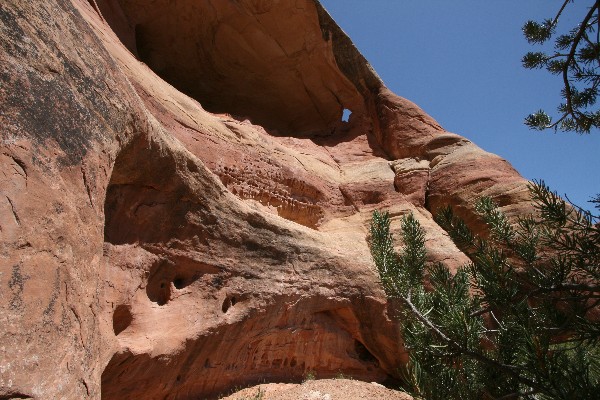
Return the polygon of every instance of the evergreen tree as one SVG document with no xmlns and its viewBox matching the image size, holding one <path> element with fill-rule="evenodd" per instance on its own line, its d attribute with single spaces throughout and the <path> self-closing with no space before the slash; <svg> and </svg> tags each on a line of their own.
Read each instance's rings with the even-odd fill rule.
<svg viewBox="0 0 600 400">
<path fill-rule="evenodd" d="M 563 85 L 561 96 L 565 101 L 558 106 L 559 117 L 555 122 L 543 109 L 526 117 L 525 122 L 531 128 L 540 130 L 551 128 L 582 133 L 589 133 L 592 128 L 600 128 L 600 110 L 594 107 L 597 99 L 600 82 L 600 22 L 599 18 L 600 0 L 593 1 L 578 25 L 566 33 L 557 35 L 556 31 L 559 21 L 565 10 L 575 0 L 565 0 L 560 9 L 554 17 L 541 22 L 529 21 L 523 26 L 523 33 L 530 44 L 544 44 L 554 38 L 554 47 L 548 51 L 530 52 L 523 57 L 522 63 L 524 67 L 530 69 L 539 69 L 544 68 L 551 73 L 562 77 Z"/>
<path fill-rule="evenodd" d="M 443 264 L 427 265 L 424 232 L 413 215 L 406 215 L 401 222 L 403 249 L 400 255 L 394 251 L 388 213 L 374 212 L 368 242 L 387 297 L 399 301 L 399 319 L 410 360 L 404 372 L 408 391 L 419 399 L 594 399 L 600 395 L 600 352 L 598 345 L 600 334 L 600 218 L 568 204 L 540 182 L 532 185 L 531 191 L 537 214 L 521 219 L 513 226 L 489 198 L 483 198 L 476 205 L 477 212 L 490 228 L 487 240 L 473 234 L 463 221 L 455 216 L 450 207 L 441 211 L 435 218 L 472 262 L 459 269 L 453 276 Z"/>
</svg>

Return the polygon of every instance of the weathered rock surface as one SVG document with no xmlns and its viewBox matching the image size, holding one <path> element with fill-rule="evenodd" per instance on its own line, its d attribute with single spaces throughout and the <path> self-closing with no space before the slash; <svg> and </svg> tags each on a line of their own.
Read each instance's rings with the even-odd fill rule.
<svg viewBox="0 0 600 400">
<path fill-rule="evenodd" d="M 355 380 L 337 379 L 313 380 L 308 380 L 300 384 L 263 384 L 241 390 L 221 400 L 241 400 L 256 399 L 259 395 L 262 400 L 360 400 L 366 399 L 373 400 L 412 400 L 412 397 L 402 392 L 389 389 L 382 385 L 375 382 L 364 382 Z"/>
<path fill-rule="evenodd" d="M 248 0 L 226 1 L 51 0 L 38 3 L 10 0 L 0 3 L 0 398 L 188 399 L 214 397 L 235 387 L 263 381 L 296 382 L 310 369 L 320 377 L 332 377 L 342 372 L 356 379 L 381 382 L 396 377 L 396 366 L 405 360 L 401 339 L 372 267 L 366 241 L 368 222 L 373 209 L 388 209 L 395 218 L 412 211 L 425 227 L 432 261 L 443 260 L 456 267 L 467 260 L 430 216 L 437 208 L 451 203 L 474 228 L 479 227 L 471 206 L 476 197 L 490 194 L 511 216 L 529 209 L 525 182 L 508 163 L 443 128 L 411 102 L 392 94 L 316 0 Z M 340 120 L 344 109 L 353 111 L 348 122 Z"/>
</svg>

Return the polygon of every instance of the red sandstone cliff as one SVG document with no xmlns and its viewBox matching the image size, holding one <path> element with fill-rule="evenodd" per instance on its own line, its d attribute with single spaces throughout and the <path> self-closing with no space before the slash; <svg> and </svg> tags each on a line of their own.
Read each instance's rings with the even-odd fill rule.
<svg viewBox="0 0 600 400">
<path fill-rule="evenodd" d="M 458 265 L 466 260 L 431 217 L 431 211 L 450 203 L 475 227 L 471 202 L 480 195 L 492 195 L 510 215 L 528 210 L 526 183 L 506 161 L 447 131 L 414 104 L 391 93 L 317 0 L 154 0 L 51 0 L 40 2 L 9 0 L 0 2 L 0 398 L 187 399 L 213 397 L 232 388 L 261 381 L 296 382 L 310 369 L 322 378 L 342 373 L 361 380 L 382 381 L 393 377 L 406 356 L 371 263 L 366 242 L 368 220 L 374 209 L 387 209 L 396 217 L 412 211 L 424 225 L 432 259 Z M 348 122 L 341 121 L 343 109 L 353 112 Z"/>
</svg>

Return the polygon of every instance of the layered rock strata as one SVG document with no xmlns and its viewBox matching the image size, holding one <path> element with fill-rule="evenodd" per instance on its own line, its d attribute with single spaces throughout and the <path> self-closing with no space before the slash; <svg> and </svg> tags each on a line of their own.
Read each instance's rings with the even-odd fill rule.
<svg viewBox="0 0 600 400">
<path fill-rule="evenodd" d="M 341 372 L 356 379 L 381 382 L 398 377 L 396 367 L 406 360 L 401 339 L 371 263 L 366 242 L 368 222 L 374 209 L 390 210 L 395 230 L 400 216 L 412 211 L 426 230 L 431 261 L 445 261 L 454 267 L 467 261 L 432 218 L 432 211 L 449 204 L 476 229 L 480 229 L 471 204 L 479 195 L 491 195 L 511 216 L 529 210 L 526 183 L 506 161 L 445 130 L 414 104 L 391 93 L 317 0 L 247 0 L 225 1 L 51 0 L 43 2 L 5 1 L 0 3 L 0 151 L 0 398 L 186 399 L 215 397 L 235 387 L 263 381 L 294 382 L 311 370 L 321 377 L 333 377 Z M 353 112 L 347 122 L 341 119 L 344 109 Z"/>
</svg>

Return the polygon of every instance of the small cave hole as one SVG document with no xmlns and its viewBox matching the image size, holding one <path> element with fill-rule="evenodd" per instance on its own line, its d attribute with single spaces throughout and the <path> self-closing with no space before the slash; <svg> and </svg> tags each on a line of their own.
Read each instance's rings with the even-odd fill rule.
<svg viewBox="0 0 600 400">
<path fill-rule="evenodd" d="M 165 305 L 170 301 L 171 297 L 171 287 L 170 282 L 163 280 L 159 283 L 154 280 L 151 280 L 146 287 L 146 291 L 149 299 L 154 302 L 161 306 Z"/>
<path fill-rule="evenodd" d="M 191 160 L 187 160 L 187 167 L 190 172 L 195 173 L 199 172 L 199 168 L 198 167 L 194 161 L 190 159 Z"/>
<path fill-rule="evenodd" d="M 186 285 L 187 287 L 185 279 L 181 277 L 177 277 L 173 280 L 173 284 L 176 289 L 183 289 Z"/>
<path fill-rule="evenodd" d="M 117 336 L 131 325 L 133 318 L 130 307 L 126 305 L 120 305 L 116 307 L 116 308 L 113 314 L 113 331 Z"/>
<path fill-rule="evenodd" d="M 229 297 L 226 297 L 222 305 L 222 312 L 225 313 L 233 306 L 237 303 L 237 299 L 234 297 L 233 296 L 231 297 L 227 296 Z"/>
<path fill-rule="evenodd" d="M 354 343 L 354 349 L 360 361 L 371 363 L 378 364 L 378 361 L 376 357 L 366 348 L 364 344 L 357 340 L 355 340 Z"/>
<path fill-rule="evenodd" d="M 386 196 L 384 193 L 378 192 L 373 192 L 369 193 L 363 193 L 362 203 L 365 205 L 377 204 L 382 202 L 386 200 Z"/>
<path fill-rule="evenodd" d="M 34 397 L 18 392 L 9 391 L 8 394 L 0 394 L 0 400 L 21 400 L 19 399 L 28 400 L 32 400 L 35 398 Z"/>
<path fill-rule="evenodd" d="M 345 108 L 343 111 L 342 116 L 342 122 L 348 122 L 352 114 L 352 110 L 351 112 L 350 110 Z"/>
</svg>

